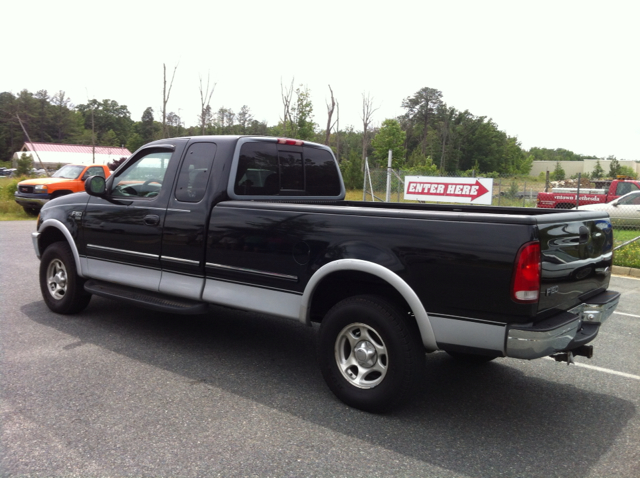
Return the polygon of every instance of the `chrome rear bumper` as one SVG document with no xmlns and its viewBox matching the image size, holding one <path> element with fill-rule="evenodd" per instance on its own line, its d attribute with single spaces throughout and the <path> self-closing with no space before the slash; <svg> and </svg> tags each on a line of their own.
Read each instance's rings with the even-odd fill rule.
<svg viewBox="0 0 640 478">
<path fill-rule="evenodd" d="M 511 325 L 507 333 L 506 355 L 513 358 L 532 359 L 547 356 L 561 351 L 570 350 L 573 342 L 576 346 L 583 345 L 594 339 L 597 334 L 599 327 L 613 313 L 619 302 L 620 294 L 614 291 L 606 291 L 566 312 L 561 313 L 532 325 Z M 588 332 L 587 338 L 584 333 Z"/>
</svg>

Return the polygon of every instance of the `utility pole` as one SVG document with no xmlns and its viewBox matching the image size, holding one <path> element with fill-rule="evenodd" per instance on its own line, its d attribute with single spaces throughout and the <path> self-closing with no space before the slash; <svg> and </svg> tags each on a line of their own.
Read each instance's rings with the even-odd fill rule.
<svg viewBox="0 0 640 478">
<path fill-rule="evenodd" d="M 21 120 L 18 114 L 16 114 L 16 116 L 24 133 L 26 137 L 37 157 L 41 167 L 45 172 L 46 175 L 49 176 L 48 172 L 44 166 L 34 145 L 30 138 L 28 133 Z"/>
</svg>

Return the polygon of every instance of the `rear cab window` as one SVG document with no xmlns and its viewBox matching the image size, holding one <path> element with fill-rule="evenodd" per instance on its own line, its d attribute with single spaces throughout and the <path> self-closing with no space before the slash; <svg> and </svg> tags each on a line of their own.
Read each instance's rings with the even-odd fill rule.
<svg viewBox="0 0 640 478">
<path fill-rule="evenodd" d="M 342 199 L 344 195 L 344 188 L 335 158 L 329 149 L 315 143 L 297 142 L 280 143 L 274 138 L 241 138 L 238 143 L 230 178 L 228 193 L 231 198 L 242 199 L 285 197 L 299 197 L 307 199 L 321 198 L 326 199 Z"/>
</svg>

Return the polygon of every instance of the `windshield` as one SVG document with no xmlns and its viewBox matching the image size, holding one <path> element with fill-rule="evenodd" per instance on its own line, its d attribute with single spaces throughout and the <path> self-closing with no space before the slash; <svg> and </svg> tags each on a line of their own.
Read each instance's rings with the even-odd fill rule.
<svg viewBox="0 0 640 478">
<path fill-rule="evenodd" d="M 84 166 L 76 165 L 66 165 L 54 173 L 51 177 L 56 178 L 73 179 L 77 179 L 80 175 L 84 169 Z"/>
</svg>

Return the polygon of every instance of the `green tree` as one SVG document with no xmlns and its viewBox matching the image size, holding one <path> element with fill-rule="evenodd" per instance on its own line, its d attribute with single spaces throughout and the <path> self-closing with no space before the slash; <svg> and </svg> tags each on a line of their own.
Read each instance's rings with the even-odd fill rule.
<svg viewBox="0 0 640 478">
<path fill-rule="evenodd" d="M 101 144 L 104 146 L 120 146 L 120 144 L 116 135 L 114 131 L 110 130 L 103 135 L 102 134 Z"/>
<path fill-rule="evenodd" d="M 428 131 L 430 121 L 435 114 L 436 109 L 442 104 L 442 92 L 434 88 L 424 87 L 417 92 L 412 96 L 405 98 L 402 102 L 401 106 L 407 110 L 404 116 L 412 130 L 416 129 L 421 136 L 420 144 L 422 154 L 426 154 Z"/>
<path fill-rule="evenodd" d="M 364 179 L 362 164 L 362 160 L 357 150 L 353 150 L 349 155 L 347 160 L 342 160 L 340 163 L 340 167 L 345 185 L 345 189 L 358 189 L 362 188 Z"/>
<path fill-rule="evenodd" d="M 147 107 L 143 112 L 140 123 L 137 124 L 137 132 L 143 145 L 158 138 L 161 129 L 161 125 L 155 122 L 153 108 Z"/>
<path fill-rule="evenodd" d="M 313 120 L 313 106 L 311 99 L 310 90 L 305 86 L 301 85 L 293 92 L 293 80 L 290 88 L 286 88 L 281 84 L 281 91 L 284 110 L 280 123 L 273 130 L 273 134 L 306 140 L 315 140 L 316 132 L 315 134 L 316 125 Z M 293 97 L 295 92 L 295 100 Z"/>
<path fill-rule="evenodd" d="M 17 109 L 16 97 L 11 92 L 2 92 L 0 95 L 0 160 L 7 161 L 11 160 L 13 153 L 20 150 L 25 140 L 24 135 L 16 117 Z"/>
<path fill-rule="evenodd" d="M 559 161 L 557 161 L 556 164 L 555 168 L 551 176 L 553 180 L 559 181 L 560 180 L 564 180 L 566 176 L 566 174 Z"/>
<path fill-rule="evenodd" d="M 596 167 L 595 165 L 593 172 L 592 170 L 591 178 L 595 179 L 599 179 L 603 177 L 604 175 L 604 170 L 601 165 L 599 159 L 596 163 Z"/>
<path fill-rule="evenodd" d="M 250 109 L 247 105 L 243 105 L 237 115 L 238 131 L 241 134 L 247 134 L 247 131 L 251 124 L 254 119 L 250 111 Z"/>
<path fill-rule="evenodd" d="M 147 142 L 143 140 L 141 136 L 137 133 L 132 133 L 134 134 L 131 134 L 127 143 L 126 146 L 129 151 L 133 152 L 135 151 L 142 146 L 147 143 Z"/>
<path fill-rule="evenodd" d="M 615 179 L 617 175 L 621 174 L 619 161 L 617 160 L 615 156 L 610 156 L 606 159 L 610 160 L 609 176 Z"/>
<path fill-rule="evenodd" d="M 17 161 L 16 174 L 18 176 L 24 176 L 29 174 L 33 166 L 33 161 L 32 156 L 25 153 L 23 153 Z"/>
<path fill-rule="evenodd" d="M 74 110 L 70 100 L 64 91 L 61 90 L 51 98 L 51 120 L 53 124 L 52 136 L 55 141 L 61 143 L 74 143 L 79 135 L 81 135 L 83 128 L 83 119 L 82 115 Z"/>
<path fill-rule="evenodd" d="M 313 121 L 313 107 L 310 94 L 308 87 L 300 85 L 300 87 L 296 89 L 296 102 L 293 111 L 293 118 L 295 125 L 297 138 L 305 140 L 313 140 L 315 137 L 315 129 L 316 125 Z"/>
<path fill-rule="evenodd" d="M 388 160 L 388 151 L 392 150 L 392 167 L 398 169 L 404 164 L 406 151 L 405 152 L 404 144 L 406 137 L 406 133 L 402 130 L 399 121 L 392 119 L 386 119 L 372 141 L 373 151 L 374 158 L 378 167 L 386 167 Z"/>
<path fill-rule="evenodd" d="M 119 105 L 116 101 L 107 99 L 100 101 L 93 99 L 86 104 L 77 105 L 77 109 L 83 114 L 85 130 L 95 131 L 97 144 L 104 144 L 102 139 L 111 129 L 115 133 L 118 144 L 126 144 L 132 131 L 133 121 L 126 105 Z M 110 134 L 107 139 L 111 139 Z"/>
<path fill-rule="evenodd" d="M 618 174 L 624 176 L 629 177 L 633 179 L 637 179 L 637 174 L 631 167 L 627 166 L 619 166 Z"/>
</svg>

